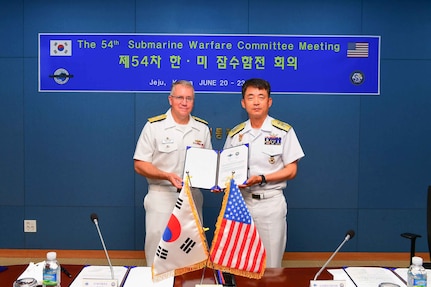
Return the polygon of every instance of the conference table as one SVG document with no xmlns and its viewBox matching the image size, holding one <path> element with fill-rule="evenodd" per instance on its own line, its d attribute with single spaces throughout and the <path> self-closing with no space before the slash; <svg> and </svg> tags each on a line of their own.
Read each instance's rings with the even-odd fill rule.
<svg viewBox="0 0 431 287">
<path fill-rule="evenodd" d="M 235 276 L 236 286 L 241 287 L 247 287 L 256 286 L 263 287 L 268 286 L 275 287 L 279 286 L 288 287 L 307 287 L 319 268 L 267 268 L 263 277 L 259 280 L 246 278 L 239 276 Z M 0 273 L 0 287 L 12 287 L 15 280 L 23 273 L 27 266 L 28 265 L 13 265 L 4 267 L 8 268 Z M 200 284 L 203 272 L 203 270 L 198 270 L 175 277 L 174 283 L 174 287 L 193 287 L 197 284 Z M 70 273 L 72 275 L 71 279 L 62 272 L 61 285 L 63 287 L 68 287 L 73 281 L 82 269 L 85 266 L 79 265 L 63 265 Z M 210 284 L 214 283 L 214 270 L 207 268 L 205 271 L 205 275 L 202 283 Z M 319 277 L 319 279 L 332 279 L 332 275 L 325 270 Z"/>
<path fill-rule="evenodd" d="M 308 287 L 311 279 L 313 279 L 319 268 L 267 268 L 262 278 L 258 280 L 239 276 L 235 276 L 236 286 L 241 287 L 250 287 L 254 286 L 265 287 L 265 286 L 276 287 L 280 286 L 287 287 Z M 194 287 L 195 285 L 200 283 L 202 275 L 202 270 L 184 274 L 175 278 L 174 287 Z M 205 273 L 205 278 L 204 283 L 214 283 L 214 275 L 212 269 L 207 269 Z M 325 270 L 319 277 L 319 279 L 332 279 L 332 275 Z"/>
</svg>

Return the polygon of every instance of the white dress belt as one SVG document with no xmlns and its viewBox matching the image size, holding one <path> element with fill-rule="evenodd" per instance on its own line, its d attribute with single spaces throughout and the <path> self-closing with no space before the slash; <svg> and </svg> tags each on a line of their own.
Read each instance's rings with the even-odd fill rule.
<svg viewBox="0 0 431 287">
<path fill-rule="evenodd" d="M 265 190 L 262 192 L 252 192 L 254 193 L 246 192 L 242 192 L 242 195 L 245 197 L 251 197 L 251 198 L 260 200 L 270 198 L 280 194 L 282 194 L 282 190 Z"/>
</svg>

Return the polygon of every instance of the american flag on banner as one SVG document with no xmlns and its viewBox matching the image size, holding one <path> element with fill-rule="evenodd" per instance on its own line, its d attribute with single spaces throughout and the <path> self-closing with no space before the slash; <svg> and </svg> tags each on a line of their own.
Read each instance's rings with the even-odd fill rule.
<svg viewBox="0 0 431 287">
<path fill-rule="evenodd" d="M 243 199 L 238 187 L 232 178 L 226 189 L 222 204 L 222 208 L 216 225 L 216 229 L 210 253 L 211 261 L 215 269 L 250 278 L 259 279 L 262 277 L 266 266 L 266 252 L 255 225 Z"/>
<path fill-rule="evenodd" d="M 208 249 L 203 229 L 193 200 L 188 181 L 187 179 L 183 188 L 180 193 L 172 214 L 170 218 L 167 226 L 158 246 L 152 267 L 152 273 L 153 281 L 159 281 L 169 277 L 175 276 L 203 268 L 206 264 L 209 256 Z"/>
<path fill-rule="evenodd" d="M 365 42 L 349 42 L 348 45 L 347 53 L 347 57 L 358 57 L 367 58 L 369 54 L 369 43 Z"/>
</svg>

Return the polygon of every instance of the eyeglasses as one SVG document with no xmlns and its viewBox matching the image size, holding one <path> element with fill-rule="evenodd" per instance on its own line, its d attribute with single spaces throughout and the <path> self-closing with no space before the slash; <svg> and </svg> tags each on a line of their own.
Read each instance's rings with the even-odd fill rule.
<svg viewBox="0 0 431 287">
<path fill-rule="evenodd" d="M 194 100 L 194 98 L 192 97 L 177 96 L 171 95 L 172 98 L 180 102 L 184 102 L 182 101 L 186 100 L 186 102 L 193 102 Z"/>
</svg>

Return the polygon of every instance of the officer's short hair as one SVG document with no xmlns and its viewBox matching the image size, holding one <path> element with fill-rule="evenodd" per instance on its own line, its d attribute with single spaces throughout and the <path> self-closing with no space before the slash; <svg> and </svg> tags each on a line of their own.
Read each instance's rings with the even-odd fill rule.
<svg viewBox="0 0 431 287">
<path fill-rule="evenodd" d="M 194 92 L 194 87 L 192 82 L 187 80 L 178 80 L 174 82 L 173 82 L 171 86 L 170 95 L 172 95 L 174 87 L 178 85 L 182 85 L 187 86 L 192 88 Z"/>
<path fill-rule="evenodd" d="M 268 97 L 270 97 L 271 91 L 270 83 L 267 81 L 263 79 L 257 78 L 251 78 L 253 79 L 246 80 L 243 85 L 242 88 L 242 98 L 244 98 L 246 90 L 249 87 L 254 87 L 259 89 L 263 89 L 267 91 L 268 93 Z"/>
</svg>

